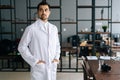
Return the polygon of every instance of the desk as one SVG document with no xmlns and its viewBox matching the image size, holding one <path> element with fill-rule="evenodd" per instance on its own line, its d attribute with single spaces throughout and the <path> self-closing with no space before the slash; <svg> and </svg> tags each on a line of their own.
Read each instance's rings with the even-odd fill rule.
<svg viewBox="0 0 120 80">
<path fill-rule="evenodd" d="M 98 71 L 98 60 L 88 60 L 88 64 L 90 65 L 90 69 L 91 69 L 94 75 L 96 80 L 120 80 L 120 61 L 117 61 L 107 60 L 104 62 L 111 66 L 111 71 L 107 72 L 104 72 Z"/>
<path fill-rule="evenodd" d="M 77 51 L 78 50 L 71 47 L 62 47 L 61 51 L 64 52 L 69 52 L 69 68 L 71 68 L 71 55 L 72 53 L 76 53 Z"/>
<path fill-rule="evenodd" d="M 115 52 L 120 52 L 120 46 L 114 46 L 116 45 L 112 46 L 112 51 Z"/>
</svg>

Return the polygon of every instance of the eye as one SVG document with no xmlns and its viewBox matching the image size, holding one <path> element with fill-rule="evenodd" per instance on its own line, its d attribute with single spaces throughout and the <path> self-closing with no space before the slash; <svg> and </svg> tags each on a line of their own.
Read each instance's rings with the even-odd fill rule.
<svg viewBox="0 0 120 80">
<path fill-rule="evenodd" d="M 43 11 L 43 9 L 39 9 L 39 11 Z"/>
<path fill-rule="evenodd" d="M 45 9 L 46 12 L 50 10 L 46 9 Z"/>
</svg>

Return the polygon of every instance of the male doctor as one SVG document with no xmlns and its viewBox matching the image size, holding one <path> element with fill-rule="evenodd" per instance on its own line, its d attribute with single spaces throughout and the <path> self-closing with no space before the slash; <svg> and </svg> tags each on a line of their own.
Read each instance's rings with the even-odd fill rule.
<svg viewBox="0 0 120 80">
<path fill-rule="evenodd" d="M 18 50 L 23 58 L 31 67 L 31 80 L 56 80 L 57 63 L 59 62 L 60 52 L 60 45 L 58 35 L 58 31 L 56 26 L 48 22 L 48 18 L 50 14 L 50 6 L 47 2 L 43 1 L 37 5 L 37 11 L 39 19 L 37 20 L 32 24 L 26 28 L 22 37 L 19 44 L 18 49 Z"/>
</svg>

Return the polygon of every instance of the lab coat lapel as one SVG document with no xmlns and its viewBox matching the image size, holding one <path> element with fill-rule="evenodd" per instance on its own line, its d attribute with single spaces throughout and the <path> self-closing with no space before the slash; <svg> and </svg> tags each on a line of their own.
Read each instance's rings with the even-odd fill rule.
<svg viewBox="0 0 120 80">
<path fill-rule="evenodd" d="M 49 33 L 49 35 L 53 33 L 52 32 L 54 31 L 54 28 L 52 27 L 53 26 L 48 23 L 49 27 L 48 25 L 49 29 L 48 27 Z"/>
<path fill-rule="evenodd" d="M 46 31 L 45 26 L 41 20 L 38 20 L 37 23 L 37 25 L 40 29 L 41 30 L 46 33 L 47 33 L 47 29 Z"/>
<path fill-rule="evenodd" d="M 44 31 L 46 34 L 47 32 L 42 24 L 40 27 L 42 31 Z"/>
</svg>

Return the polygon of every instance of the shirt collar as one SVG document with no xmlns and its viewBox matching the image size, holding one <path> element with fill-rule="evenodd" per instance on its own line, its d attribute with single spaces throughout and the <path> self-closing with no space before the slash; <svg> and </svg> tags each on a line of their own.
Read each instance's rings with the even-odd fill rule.
<svg viewBox="0 0 120 80">
<path fill-rule="evenodd" d="M 45 22 L 40 19 L 39 20 L 42 25 L 47 25 L 49 23 L 47 22 L 49 21 Z"/>
<path fill-rule="evenodd" d="M 45 22 L 40 19 L 36 20 L 38 21 L 38 26 L 40 23 L 41 27 L 40 27 L 43 31 L 48 32 L 48 28 L 47 30 L 49 23 L 48 25 L 48 21 L 46 22 Z"/>
</svg>

